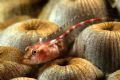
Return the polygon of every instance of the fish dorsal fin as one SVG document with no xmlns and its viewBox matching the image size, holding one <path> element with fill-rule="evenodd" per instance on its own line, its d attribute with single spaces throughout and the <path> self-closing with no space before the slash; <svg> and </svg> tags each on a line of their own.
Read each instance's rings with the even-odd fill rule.
<svg viewBox="0 0 120 80">
<path fill-rule="evenodd" d="M 86 24 L 95 23 L 93 22 L 100 21 L 104 21 L 113 20 L 110 18 L 91 18 L 93 19 L 88 19 L 84 21 L 78 23 L 70 27 L 60 35 L 54 39 L 50 41 L 50 43 L 53 42 L 51 43 L 58 42 L 60 40 L 62 40 L 66 37 L 73 31 L 77 28 L 78 28 Z"/>
<path fill-rule="evenodd" d="M 66 22 L 62 25 L 60 26 L 58 30 L 57 30 L 53 33 L 49 35 L 48 34 L 47 40 L 44 41 L 46 41 L 54 39 L 65 32 L 68 28 L 69 26 L 68 27 L 69 23 L 71 23 L 76 19 L 80 18 L 81 17 L 77 15 L 73 17 L 73 18 Z"/>
</svg>

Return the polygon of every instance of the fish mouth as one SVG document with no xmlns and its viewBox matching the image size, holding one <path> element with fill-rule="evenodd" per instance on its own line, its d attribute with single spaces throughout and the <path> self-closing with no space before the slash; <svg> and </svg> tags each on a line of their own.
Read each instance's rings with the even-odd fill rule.
<svg viewBox="0 0 120 80">
<path fill-rule="evenodd" d="M 35 60 L 32 60 L 28 58 L 24 58 L 21 60 L 22 64 L 33 66 L 31 65 L 37 65 L 38 63 L 37 64 Z"/>
<path fill-rule="evenodd" d="M 21 61 L 22 65 L 23 64 L 31 65 L 31 63 L 30 59 L 26 58 L 23 58 Z"/>
</svg>

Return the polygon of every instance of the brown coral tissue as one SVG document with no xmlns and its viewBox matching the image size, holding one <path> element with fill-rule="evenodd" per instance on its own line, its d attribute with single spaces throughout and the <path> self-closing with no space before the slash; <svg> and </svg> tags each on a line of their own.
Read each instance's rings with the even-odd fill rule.
<svg viewBox="0 0 120 80">
<path fill-rule="evenodd" d="M 84 59 L 80 58 L 66 58 L 62 59 L 58 59 L 45 65 L 44 67 L 39 70 L 40 74 L 39 72 L 38 80 L 95 80 L 99 78 L 103 77 L 103 73 L 96 67 L 88 61 Z"/>
<path fill-rule="evenodd" d="M 45 21 L 38 19 L 30 19 L 28 20 L 16 23 L 12 25 L 7 28 L 2 32 L 2 36 L 0 38 L 0 45 L 5 46 L 12 46 L 17 48 L 21 50 L 20 51 L 24 52 L 24 51 L 26 47 L 35 43 L 39 41 L 39 38 L 44 38 L 53 33 L 58 29 L 58 26 L 55 24 L 51 22 L 47 21 L 43 20 Z"/>
<path fill-rule="evenodd" d="M 21 64 L 19 64 L 15 62 L 8 61 L 0 60 L 0 80 L 8 80 L 12 78 L 23 76 L 26 76 L 29 72 L 30 74 L 31 69 L 31 68 L 32 67 Z"/>
<path fill-rule="evenodd" d="M 107 9 L 105 3 L 106 5 L 105 0 L 58 0 L 60 1 L 55 4 L 57 5 L 55 5 L 50 13 L 48 20 L 49 18 L 49 20 L 54 22 L 59 25 L 62 25 L 67 22 L 74 18 L 74 17 L 79 16 L 79 18 L 77 18 L 70 23 L 66 25 L 70 26 L 74 25 L 74 24 L 87 19 L 98 17 L 107 17 L 108 15 Z"/>
<path fill-rule="evenodd" d="M 9 80 L 37 80 L 33 78 L 23 77 L 20 77 L 11 79 Z"/>
<path fill-rule="evenodd" d="M 38 9 L 39 9 L 41 8 L 37 6 L 41 4 L 41 0 L 11 0 L 13 1 L 9 0 L 0 0 L 0 14 L 1 18 L 0 16 L 0 22 L 5 22 L 7 20 L 12 18 L 16 16 L 27 15 L 35 17 L 36 14 L 37 16 Z"/>
<path fill-rule="evenodd" d="M 21 57 L 23 56 L 21 52 L 16 48 L 7 46 L 0 46 L 0 59 L 3 60 L 16 62 L 20 62 Z"/>
<path fill-rule="evenodd" d="M 120 40 L 119 42 L 120 38 L 120 22 L 105 22 L 103 23 L 95 24 L 91 26 L 90 26 L 84 30 L 82 32 L 78 37 L 75 42 L 73 49 L 73 53 L 77 53 L 77 55 L 91 61 L 94 64 L 105 72 L 107 73 L 112 72 L 118 69 L 119 69 L 120 63 Z"/>
<path fill-rule="evenodd" d="M 107 80 L 120 80 L 120 70 L 118 70 L 108 75 Z"/>
</svg>

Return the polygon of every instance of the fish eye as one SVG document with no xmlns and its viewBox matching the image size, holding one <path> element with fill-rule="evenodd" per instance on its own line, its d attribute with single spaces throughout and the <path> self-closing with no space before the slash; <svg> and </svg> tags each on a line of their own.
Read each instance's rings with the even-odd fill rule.
<svg viewBox="0 0 120 80">
<path fill-rule="evenodd" d="M 34 55 L 38 52 L 36 50 L 32 50 L 32 55 Z"/>
</svg>

